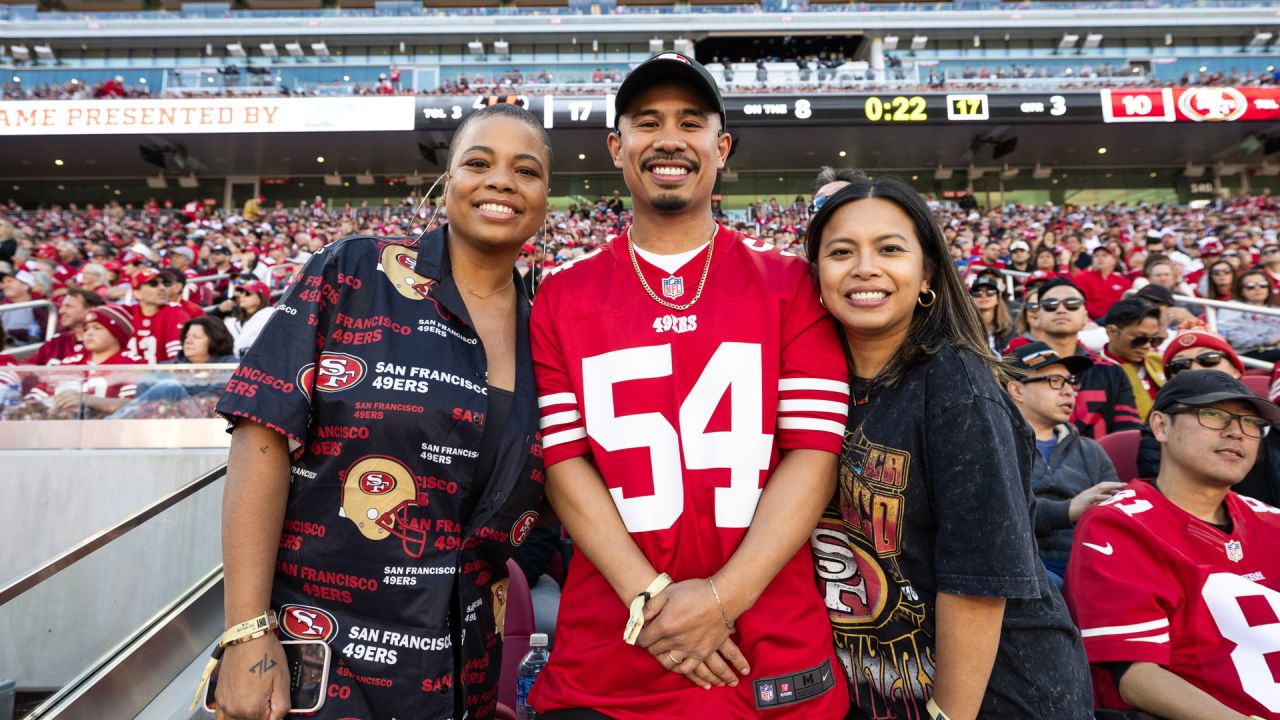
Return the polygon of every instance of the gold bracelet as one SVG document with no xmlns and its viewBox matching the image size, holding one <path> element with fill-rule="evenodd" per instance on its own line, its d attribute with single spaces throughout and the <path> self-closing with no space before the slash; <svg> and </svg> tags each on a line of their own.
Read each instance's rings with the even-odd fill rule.
<svg viewBox="0 0 1280 720">
<path fill-rule="evenodd" d="M 712 578 L 708 577 L 707 579 L 714 597 L 717 603 L 723 621 L 727 628 L 731 633 L 736 632 L 735 626 L 729 619 L 720 597 L 716 586 Z"/>
<path fill-rule="evenodd" d="M 278 624 L 275 613 L 269 610 L 261 615 L 250 620 L 238 624 L 227 630 L 219 637 L 219 646 L 226 647 L 243 643 L 263 636 L 275 630 Z"/>
<path fill-rule="evenodd" d="M 250 620 L 238 624 L 227 630 L 220 636 L 211 656 L 204 669 L 192 704 L 189 710 L 194 712 L 200 702 L 204 689 L 221 660 L 225 648 L 251 641 L 275 631 L 278 623 L 275 613 L 269 610 Z"/>
<path fill-rule="evenodd" d="M 630 603 L 629 616 L 623 635 L 624 641 L 629 645 L 635 645 L 639 635 L 644 625 L 644 607 L 647 601 L 661 592 L 672 583 L 672 579 L 667 573 L 661 573 Z"/>
</svg>

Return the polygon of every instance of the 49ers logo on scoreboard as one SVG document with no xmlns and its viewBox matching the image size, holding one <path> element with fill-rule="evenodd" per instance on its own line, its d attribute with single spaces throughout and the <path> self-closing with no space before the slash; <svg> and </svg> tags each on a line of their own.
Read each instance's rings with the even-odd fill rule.
<svg viewBox="0 0 1280 720">
<path fill-rule="evenodd" d="M 327 642 L 337 634 L 338 624 L 333 615 L 317 607 L 293 604 L 281 606 L 279 613 L 279 628 L 287 636 L 301 640 L 319 640 Z"/>
<path fill-rule="evenodd" d="M 1243 93 L 1233 87 L 1221 87 L 1219 88 L 1193 88 L 1183 91 L 1177 102 L 1178 109 L 1184 115 L 1197 122 L 1220 122 L 1238 120 L 1249 108 L 1249 103 Z"/>
<path fill-rule="evenodd" d="M 349 389 L 359 384 L 367 374 L 367 364 L 360 358 L 344 353 L 326 352 L 321 354 L 315 368 L 314 389 L 323 392 L 337 392 Z"/>
<path fill-rule="evenodd" d="M 388 493 L 396 487 L 396 480 L 394 476 L 385 472 L 376 470 L 363 473 L 358 480 L 361 490 L 372 495 L 380 495 Z"/>
</svg>

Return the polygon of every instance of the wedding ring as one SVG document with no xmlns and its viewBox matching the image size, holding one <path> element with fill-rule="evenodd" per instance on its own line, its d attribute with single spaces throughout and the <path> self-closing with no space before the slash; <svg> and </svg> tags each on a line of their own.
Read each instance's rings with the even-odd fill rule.
<svg viewBox="0 0 1280 720">
<path fill-rule="evenodd" d="M 680 660 L 677 660 L 669 651 L 668 656 L 668 658 L 677 666 L 678 666 L 684 661 Z"/>
</svg>

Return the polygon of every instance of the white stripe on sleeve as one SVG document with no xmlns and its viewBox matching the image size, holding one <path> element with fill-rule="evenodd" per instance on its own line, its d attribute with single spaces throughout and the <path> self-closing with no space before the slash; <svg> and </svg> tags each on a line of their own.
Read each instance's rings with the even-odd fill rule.
<svg viewBox="0 0 1280 720">
<path fill-rule="evenodd" d="M 1169 627 L 1170 621 L 1166 618 L 1146 622 L 1128 625 L 1114 626 L 1108 626 L 1086 629 L 1081 629 L 1081 637 L 1087 637 L 1132 634 L 1156 630 Z"/>
<path fill-rule="evenodd" d="M 565 443 L 580 439 L 585 438 L 587 434 L 584 427 L 578 427 L 567 430 L 542 437 L 542 448 L 547 449 Z"/>
<path fill-rule="evenodd" d="M 779 391 L 783 392 L 790 391 L 807 390 L 840 393 L 847 396 L 849 392 L 849 385 L 845 382 L 819 378 L 787 378 L 779 380 Z"/>
<path fill-rule="evenodd" d="M 575 422 L 581 419 L 580 413 L 576 410 L 570 410 L 565 412 L 555 413 L 545 416 L 540 419 L 540 429 L 545 430 L 550 427 Z"/>
<path fill-rule="evenodd" d="M 777 411 L 781 413 L 794 412 L 816 412 L 843 415 L 847 415 L 849 408 L 848 404 L 821 400 L 801 399 L 784 399 L 779 402 Z"/>
<path fill-rule="evenodd" d="M 577 405 L 575 394 L 566 392 L 567 393 L 558 393 L 542 396 L 538 398 L 538 407 L 542 408 L 555 405 L 568 404 Z"/>
<path fill-rule="evenodd" d="M 828 432 L 843 437 L 845 430 L 844 424 L 835 421 L 803 417 L 779 417 L 777 425 L 779 430 L 808 430 Z"/>
</svg>

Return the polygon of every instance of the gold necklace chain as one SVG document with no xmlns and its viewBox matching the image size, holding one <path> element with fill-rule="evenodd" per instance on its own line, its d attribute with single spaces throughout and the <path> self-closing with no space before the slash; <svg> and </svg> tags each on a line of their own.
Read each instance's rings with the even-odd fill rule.
<svg viewBox="0 0 1280 720">
<path fill-rule="evenodd" d="M 479 299 L 483 300 L 493 296 L 505 290 L 513 285 L 514 281 L 514 275 L 509 279 L 508 283 L 497 289 L 486 294 L 482 294 L 476 291 L 465 281 L 455 275 L 454 277 L 459 281 L 468 292 Z"/>
<path fill-rule="evenodd" d="M 715 223 L 708 244 L 707 255 L 695 295 L 689 303 L 682 305 L 674 304 L 659 297 L 648 284 L 639 265 L 631 235 L 631 225 L 626 229 L 627 245 L 631 261 L 635 272 L 647 294 L 657 303 L 672 310 L 681 311 L 687 310 L 697 303 L 705 287 L 714 250 L 714 239 L 719 229 L 719 224 Z"/>
</svg>

